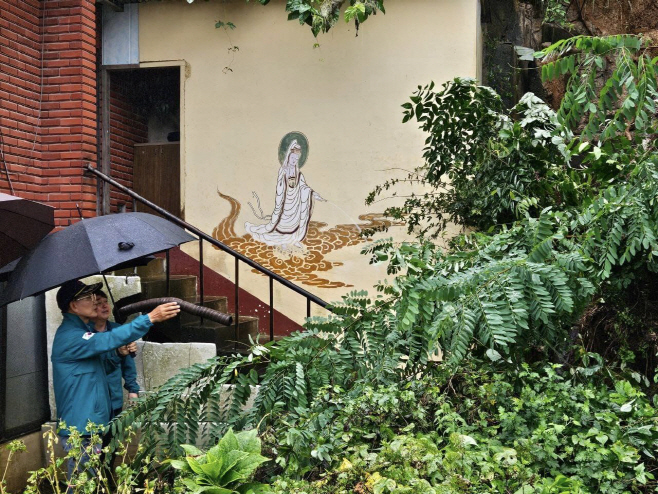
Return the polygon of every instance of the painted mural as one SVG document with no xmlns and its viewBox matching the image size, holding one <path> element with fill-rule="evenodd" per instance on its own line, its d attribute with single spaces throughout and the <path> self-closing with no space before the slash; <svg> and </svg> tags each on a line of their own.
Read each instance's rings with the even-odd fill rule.
<svg viewBox="0 0 658 494">
<path fill-rule="evenodd" d="M 352 287 L 352 285 L 330 279 L 327 272 L 344 263 L 327 260 L 327 256 L 334 251 L 366 242 L 361 235 L 362 230 L 399 225 L 376 213 L 359 215 L 357 224 L 341 224 L 328 228 L 329 224 L 311 220 L 315 202 L 328 202 L 307 183 L 301 171 L 309 155 L 309 140 L 300 132 L 289 132 L 281 141 L 279 148 L 279 168 L 276 182 L 274 207 L 271 214 L 264 214 L 257 191 L 252 192 L 254 203 L 248 203 L 252 213 L 260 222 L 244 222 L 245 234 L 239 236 L 235 229 L 242 207 L 241 203 L 234 198 L 217 191 L 219 196 L 230 204 L 230 212 L 213 231 L 213 237 L 269 269 L 292 281 L 322 288 Z"/>
<path fill-rule="evenodd" d="M 301 169 L 307 160 L 309 150 L 308 141 L 305 135 L 299 132 L 289 132 L 282 140 L 279 147 L 279 160 L 281 165 L 279 169 L 276 185 L 275 207 L 271 215 L 264 215 L 260 205 L 260 199 L 256 191 L 252 193 L 257 203 L 258 212 L 251 202 L 249 204 L 255 216 L 260 220 L 268 222 L 264 224 L 245 223 L 245 230 L 257 241 L 262 242 L 270 246 L 281 246 L 284 251 L 290 246 L 297 248 L 302 248 L 302 241 L 306 238 L 312 214 L 314 201 L 326 201 L 307 184 Z"/>
</svg>

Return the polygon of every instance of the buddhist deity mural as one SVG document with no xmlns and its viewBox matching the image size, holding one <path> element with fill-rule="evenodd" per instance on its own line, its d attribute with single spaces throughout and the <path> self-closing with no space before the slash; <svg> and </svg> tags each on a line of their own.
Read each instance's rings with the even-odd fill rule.
<svg viewBox="0 0 658 494">
<path fill-rule="evenodd" d="M 266 224 L 255 225 L 249 222 L 245 222 L 245 230 L 256 240 L 271 246 L 281 246 L 285 249 L 289 245 L 300 248 L 308 233 L 308 229 L 315 201 L 326 201 L 307 184 L 301 170 L 307 159 L 309 150 L 308 141 L 305 135 L 299 132 L 289 132 L 282 140 L 279 147 L 280 166 L 276 184 L 275 206 L 271 215 L 264 216 L 260 207 L 260 199 L 254 191 L 253 195 L 257 200 L 259 212 L 249 203 L 255 215 L 261 220 L 269 220 Z"/>
<path fill-rule="evenodd" d="M 274 207 L 271 214 L 265 215 L 262 209 L 259 196 L 254 192 L 255 205 L 249 202 L 251 211 L 261 223 L 244 222 L 245 234 L 240 236 L 234 229 L 242 208 L 240 201 L 217 190 L 218 196 L 230 204 L 231 210 L 213 231 L 213 237 L 271 270 L 294 282 L 325 288 L 352 287 L 342 281 L 328 279 L 327 272 L 344 263 L 325 259 L 330 252 L 367 242 L 361 235 L 362 230 L 399 225 L 388 220 L 378 213 L 362 214 L 353 224 L 339 224 L 329 228 L 327 223 L 312 220 L 313 208 L 317 202 L 338 207 L 324 198 L 307 183 L 301 171 L 309 156 L 309 142 L 302 132 L 290 132 L 282 140 L 279 147 L 279 168 L 276 182 Z"/>
</svg>

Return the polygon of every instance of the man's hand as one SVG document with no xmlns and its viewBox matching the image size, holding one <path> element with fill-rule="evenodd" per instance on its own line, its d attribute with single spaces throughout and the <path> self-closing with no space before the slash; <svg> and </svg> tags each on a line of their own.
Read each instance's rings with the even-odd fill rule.
<svg viewBox="0 0 658 494">
<path fill-rule="evenodd" d="M 164 304 L 160 305 L 148 314 L 149 319 L 153 323 L 157 323 L 165 321 L 174 317 L 180 312 L 180 306 L 175 302 L 171 302 Z"/>
<path fill-rule="evenodd" d="M 128 393 L 128 401 L 130 406 L 134 405 L 136 401 L 139 397 L 139 394 L 137 393 Z"/>
<path fill-rule="evenodd" d="M 136 342 L 132 342 L 128 344 L 120 347 L 117 350 L 120 356 L 124 357 L 129 355 L 131 353 L 136 353 L 137 351 L 137 347 Z"/>
</svg>

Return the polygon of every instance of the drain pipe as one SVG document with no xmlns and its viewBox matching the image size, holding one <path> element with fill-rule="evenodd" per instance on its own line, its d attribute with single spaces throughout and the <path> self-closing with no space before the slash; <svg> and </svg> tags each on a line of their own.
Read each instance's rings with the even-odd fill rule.
<svg viewBox="0 0 658 494">
<path fill-rule="evenodd" d="M 179 304 L 181 311 L 228 326 L 233 326 L 233 316 L 205 307 L 201 307 L 189 302 L 173 297 L 163 297 L 159 298 L 150 299 L 130 304 L 120 308 L 117 312 L 118 318 L 120 323 L 124 323 L 127 317 L 131 314 L 138 312 L 148 312 L 158 306 L 167 303 L 175 302 Z"/>
</svg>

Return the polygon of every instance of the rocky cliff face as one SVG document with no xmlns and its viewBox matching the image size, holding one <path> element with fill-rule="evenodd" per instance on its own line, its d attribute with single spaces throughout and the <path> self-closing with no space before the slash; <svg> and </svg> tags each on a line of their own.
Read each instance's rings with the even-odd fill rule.
<svg viewBox="0 0 658 494">
<path fill-rule="evenodd" d="M 555 24 L 544 21 L 548 0 L 482 0 L 482 25 L 484 52 L 483 83 L 494 88 L 501 96 L 507 106 L 513 106 L 524 93 L 531 91 L 557 106 L 563 94 L 563 88 L 558 80 L 543 87 L 535 62 L 521 61 L 515 51 L 515 46 L 522 46 L 538 50 L 558 40 L 578 35 L 605 36 L 619 34 L 642 34 L 658 43 L 658 0 L 571 0 L 567 8 L 564 23 Z"/>
<path fill-rule="evenodd" d="M 619 34 L 642 34 L 658 40 L 658 0 L 572 0 L 567 15 L 567 20 L 574 25 L 573 29 L 581 34 L 601 36 Z"/>
</svg>

